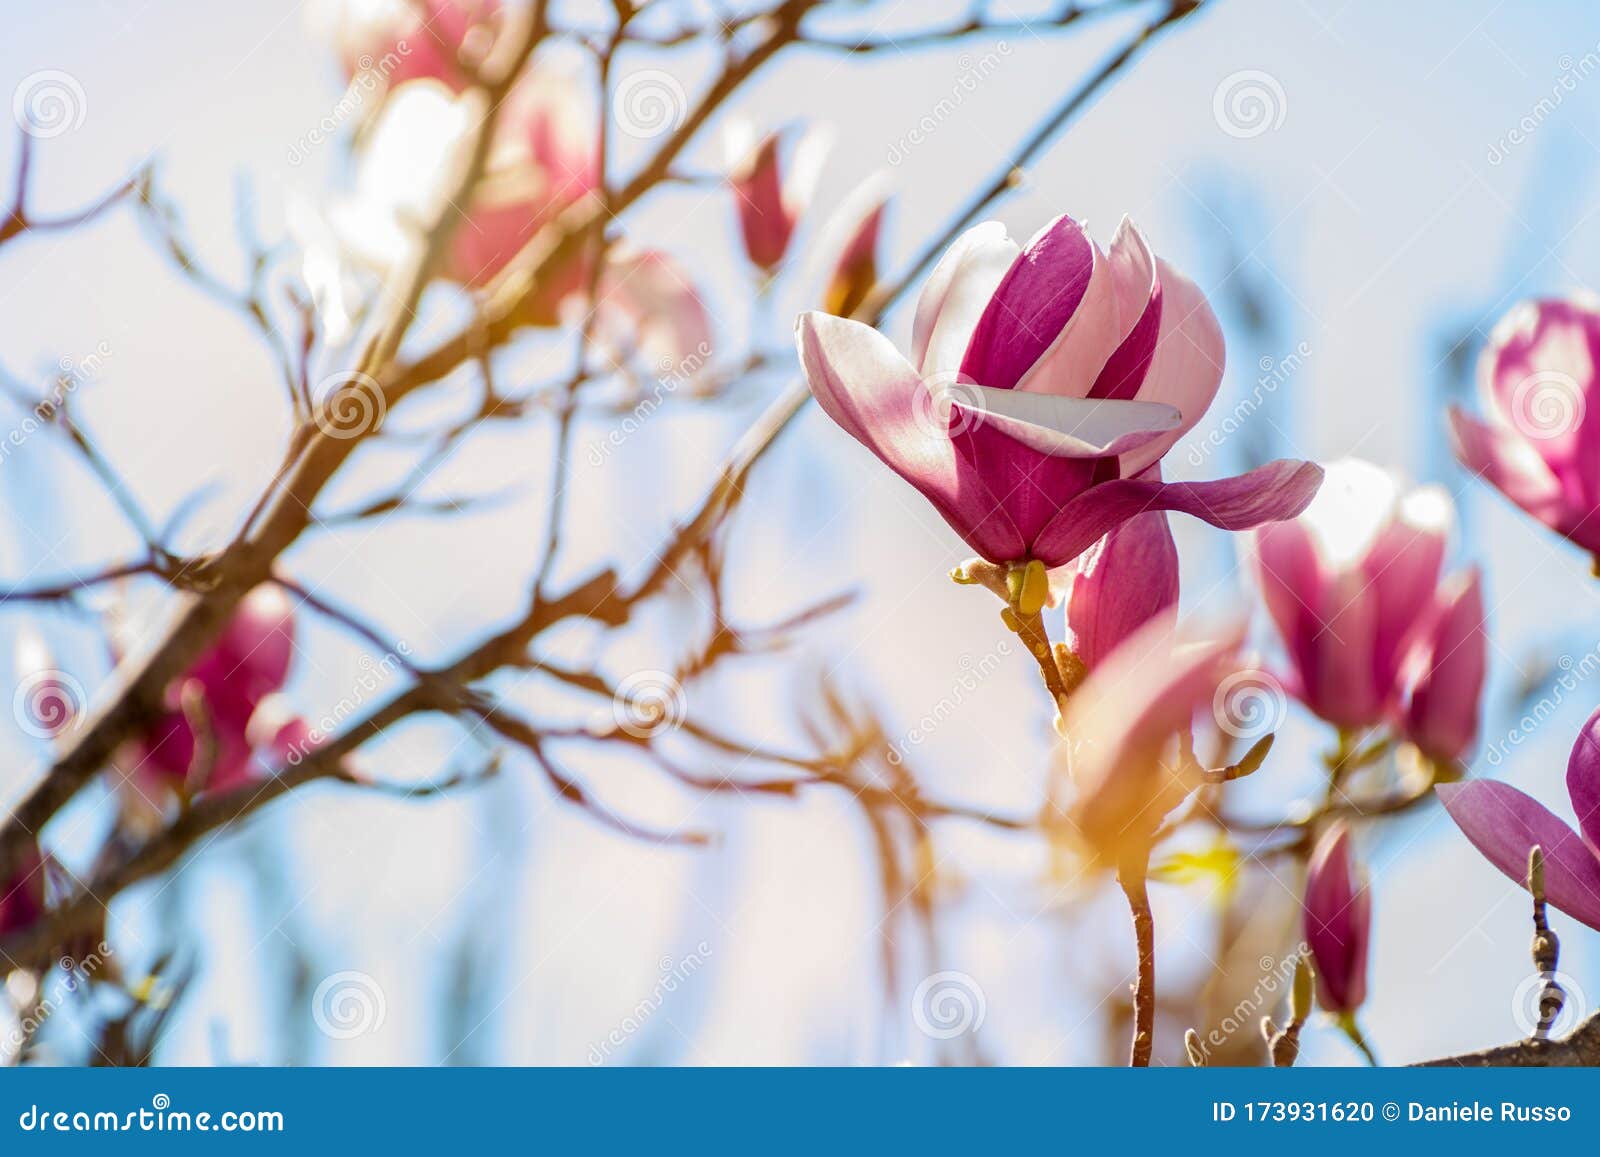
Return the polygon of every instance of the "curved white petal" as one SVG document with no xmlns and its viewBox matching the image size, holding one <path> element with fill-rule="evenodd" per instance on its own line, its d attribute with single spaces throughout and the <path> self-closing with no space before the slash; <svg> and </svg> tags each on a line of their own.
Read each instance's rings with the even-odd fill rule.
<svg viewBox="0 0 1600 1157">
<path fill-rule="evenodd" d="M 930 275 L 921 294 L 914 319 L 911 362 L 925 376 L 958 370 L 973 329 L 999 284 L 1020 253 L 1020 247 L 1007 236 L 1003 223 L 991 221 L 972 227 L 953 243 Z"/>
<path fill-rule="evenodd" d="M 982 419 L 1019 442 L 1043 454 L 1062 457 L 1096 457 L 1124 452 L 1178 427 L 1182 419 L 1178 409 L 1165 404 L 1127 400 L 1085 399 L 994 388 L 960 383 L 949 390 L 953 400 L 982 414 Z"/>
</svg>

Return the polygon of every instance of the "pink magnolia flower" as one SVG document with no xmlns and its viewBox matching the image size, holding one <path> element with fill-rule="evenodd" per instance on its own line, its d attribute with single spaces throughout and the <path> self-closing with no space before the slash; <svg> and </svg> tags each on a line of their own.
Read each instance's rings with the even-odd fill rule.
<svg viewBox="0 0 1600 1157">
<path fill-rule="evenodd" d="M 729 178 L 746 253 L 753 265 L 770 275 L 785 258 L 800 217 L 810 203 L 828 144 L 825 138 L 815 131 L 804 134 L 786 160 L 782 154 L 783 133 L 771 132 L 752 147 L 748 146 L 748 133 L 737 127 L 728 147 L 736 156 Z"/>
<path fill-rule="evenodd" d="M 196 761 L 198 739 L 184 698 L 191 697 L 191 710 L 199 709 L 202 733 L 215 748 L 203 789 L 217 792 L 241 785 L 250 778 L 256 744 L 252 741 L 251 724 L 263 702 L 286 683 L 294 650 L 294 620 L 290 601 L 279 587 L 266 583 L 247 594 L 221 636 L 168 691 L 165 709 L 122 761 L 141 784 L 153 789 L 184 789 Z"/>
<path fill-rule="evenodd" d="M 444 276 L 470 289 L 483 288 L 499 277 L 535 236 L 596 189 L 600 178 L 596 129 L 571 79 L 551 69 L 532 71 L 506 100 L 484 181 L 455 231 L 443 268 Z M 354 194 L 334 210 L 330 223 L 346 254 L 384 276 L 416 256 L 422 238 L 416 225 L 439 214 L 444 194 L 439 177 L 457 168 L 472 119 L 464 102 L 436 83 L 412 82 L 396 91 L 362 145 Z M 555 268 L 547 268 L 515 317 L 516 324 L 554 328 L 594 284 L 595 331 L 601 345 L 617 362 L 639 355 L 668 375 L 687 377 L 708 359 L 711 345 L 709 319 L 701 297 L 680 266 L 661 251 L 635 247 L 624 241 L 610 247 L 597 273 L 595 246 L 581 245 Z"/>
<path fill-rule="evenodd" d="M 346 75 L 354 81 L 368 75 L 392 88 L 412 79 L 435 79 L 459 91 L 468 85 L 471 76 L 460 66 L 464 54 L 469 61 L 480 59 L 487 52 L 501 13 L 500 0 L 327 0 L 312 11 L 312 20 L 332 41 Z"/>
<path fill-rule="evenodd" d="M 591 113 L 582 107 L 576 84 L 550 70 L 533 70 L 508 97 L 497 122 L 486 172 L 476 195 L 456 225 L 444 270 L 449 279 L 477 289 L 490 283 L 543 228 L 595 190 L 600 176 L 596 130 Z M 446 210 L 447 182 L 464 161 L 474 117 L 469 104 L 435 81 L 413 81 L 396 89 L 361 143 L 353 194 L 332 210 L 330 224 L 349 255 L 383 275 L 414 259 L 424 241 L 420 228 Z M 527 319 L 530 324 L 553 325 L 560 302 L 587 283 L 593 257 L 579 250 L 560 270 L 549 271 Z"/>
<path fill-rule="evenodd" d="M 1440 785 L 1436 790 L 1448 813 L 1476 848 L 1505 875 L 1526 887 L 1529 854 L 1535 843 L 1541 847 L 1545 862 L 1545 890 L 1548 903 L 1588 926 L 1600 931 L 1600 710 L 1588 719 L 1572 750 L 1565 781 L 1579 824 L 1577 832 L 1527 794 L 1503 782 L 1484 780 Z"/>
<path fill-rule="evenodd" d="M 1404 737 L 1434 760 L 1449 763 L 1460 761 L 1476 740 L 1480 705 L 1487 667 L 1487 641 L 1480 575 L 1475 567 L 1450 579 L 1440 588 L 1405 661 L 1405 700 L 1399 718 Z"/>
<path fill-rule="evenodd" d="M 1370 896 L 1367 883 L 1354 858 L 1349 828 L 1340 821 L 1320 838 L 1309 863 L 1304 898 L 1304 930 L 1316 972 L 1319 1004 L 1331 1013 L 1352 1013 L 1363 1003 L 1366 993 L 1371 917 Z"/>
<path fill-rule="evenodd" d="M 1357 729 L 1381 723 L 1398 708 L 1404 688 L 1400 676 L 1410 648 L 1438 598 L 1441 566 L 1454 513 L 1447 494 L 1436 486 L 1405 490 L 1394 476 L 1369 463 L 1351 459 L 1329 464 L 1323 489 L 1299 518 L 1262 527 L 1253 534 L 1253 560 L 1263 598 L 1288 654 L 1291 689 L 1316 714 L 1339 727 Z M 1455 648 L 1430 647 L 1456 690 L 1478 689 L 1482 679 L 1468 678 L 1471 655 Z M 1481 604 L 1475 633 L 1461 619 L 1472 611 L 1469 600 L 1443 626 L 1482 651 Z M 1439 706 L 1425 688 L 1416 722 Z M 1475 719 L 1476 696 L 1469 709 Z"/>
<path fill-rule="evenodd" d="M 1238 669 L 1244 627 L 1242 623 L 1204 641 L 1186 642 L 1175 637 L 1171 617 L 1163 615 L 1144 624 L 1093 667 L 1065 704 L 1061 727 L 1068 739 L 1071 775 L 1077 794 L 1068 815 L 1082 837 L 1101 859 L 1114 863 L 1124 850 L 1148 849 L 1148 841 L 1166 815 L 1202 782 L 1202 770 L 1193 757 L 1188 740 L 1196 713 L 1211 709 L 1225 680 Z"/>
<path fill-rule="evenodd" d="M 1589 405 L 1600 370 L 1600 301 L 1586 295 L 1568 300 L 1540 300 L 1520 303 L 1495 328 L 1478 366 L 1487 422 L 1452 407 L 1451 420 L 1456 455 L 1465 467 L 1479 474 L 1530 515 L 1591 553 L 1600 553 L 1600 519 L 1593 517 L 1600 495 L 1600 408 Z"/>
<path fill-rule="evenodd" d="M 703 301 L 685 270 L 665 252 L 619 245 L 608 251 L 597 289 L 595 333 L 614 361 L 621 363 L 635 356 L 655 369 L 659 378 L 673 382 L 692 379 L 713 353 L 710 320 Z"/>
<path fill-rule="evenodd" d="M 1069 648 L 1091 671 L 1141 627 L 1152 620 L 1176 610 L 1179 594 L 1179 569 L 1177 552 L 1164 511 L 1149 511 L 1121 523 L 1072 564 L 1065 604 L 1066 640 Z"/>
<path fill-rule="evenodd" d="M 909 362 L 880 332 L 856 322 L 812 311 L 797 320 L 797 344 L 811 391 L 831 418 L 923 494 L 976 553 L 997 564 L 1037 559 L 1052 567 L 1067 563 L 1124 520 L 1148 509 L 1179 509 L 1225 529 L 1243 529 L 1299 513 L 1317 490 L 1322 471 L 1310 463 L 1278 461 L 1236 478 L 1206 483 L 1164 483 L 1157 467 L 1162 456 L 1202 415 L 1220 384 L 1224 348 L 1220 329 L 1198 288 L 1153 256 L 1138 230 L 1125 221 L 1105 254 L 1071 218 L 1062 215 L 1020 250 L 997 223 L 979 225 L 957 240 L 931 275 L 917 307 Z"/>
<path fill-rule="evenodd" d="M 601 178 L 597 131 L 589 111 L 583 107 L 572 78 L 537 69 L 512 92 L 500 117 L 488 174 L 478 195 L 455 234 L 449 266 L 451 276 L 469 286 L 481 286 L 489 282 L 545 227 L 573 205 L 592 195 Z M 553 279 L 563 287 L 581 285 L 591 265 L 579 256 L 562 278 Z M 549 292 L 557 298 L 566 295 L 553 288 Z"/>
<path fill-rule="evenodd" d="M 848 317 L 857 310 L 878 282 L 878 248 L 889 197 L 875 183 L 869 182 L 841 207 L 826 232 L 843 239 L 836 242 L 838 252 L 828 276 L 822 299 L 824 311 L 837 317 Z"/>
</svg>

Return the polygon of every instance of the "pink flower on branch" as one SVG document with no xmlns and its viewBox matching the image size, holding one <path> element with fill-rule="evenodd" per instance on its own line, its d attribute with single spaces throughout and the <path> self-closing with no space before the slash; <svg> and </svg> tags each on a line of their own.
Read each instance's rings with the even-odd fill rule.
<svg viewBox="0 0 1600 1157">
<path fill-rule="evenodd" d="M 858 189 L 837 211 L 825 232 L 838 248 L 823 292 L 822 305 L 825 312 L 841 317 L 850 316 L 861 306 L 878 281 L 878 250 L 889 199 L 887 194 L 877 183 L 869 182 Z"/>
<path fill-rule="evenodd" d="M 1117 863 L 1126 855 L 1144 856 L 1160 823 L 1175 806 L 1209 778 L 1193 754 L 1191 736 L 1195 716 L 1212 709 L 1224 683 L 1239 667 L 1244 624 L 1235 625 L 1208 639 L 1188 640 L 1175 635 L 1173 618 L 1163 614 L 1141 626 L 1094 666 L 1065 703 L 1060 727 L 1068 739 L 1071 777 L 1077 794 L 1067 814 L 1077 834 L 1102 862 Z M 1266 754 L 1264 743 L 1253 757 L 1256 763 Z"/>
<path fill-rule="evenodd" d="M 1065 602 L 1066 642 L 1073 653 L 1091 671 L 1148 621 L 1176 612 L 1179 595 L 1179 568 L 1177 552 L 1164 511 L 1149 511 L 1124 521 L 1077 559 L 1072 567 Z"/>
<path fill-rule="evenodd" d="M 1350 828 L 1340 821 L 1320 837 L 1309 862 L 1304 897 L 1304 930 L 1316 972 L 1318 1001 L 1327 1012 L 1352 1015 L 1365 1001 L 1372 907 L 1368 885 L 1354 856 Z"/>
<path fill-rule="evenodd" d="M 443 276 L 471 290 L 487 290 L 537 236 L 570 208 L 594 194 L 601 180 L 596 129 L 572 78 L 551 67 L 529 73 L 508 98 L 498 121 L 488 171 L 471 203 L 463 208 L 443 263 Z M 665 374 L 688 377 L 711 353 L 710 323 L 700 294 L 684 270 L 664 253 L 621 241 L 611 246 L 597 271 L 597 244 L 582 244 L 545 275 L 519 307 L 516 323 L 537 328 L 584 323 L 578 308 L 593 288 L 593 331 L 616 361 L 640 354 Z M 332 222 L 348 254 L 381 274 L 394 270 L 424 241 L 417 228 L 442 208 L 441 178 L 458 163 L 470 120 L 464 101 L 431 82 L 402 85 L 361 145 L 355 194 L 335 209 Z"/>
<path fill-rule="evenodd" d="M 1567 300 L 1546 299 L 1520 303 L 1495 328 L 1479 362 L 1479 379 L 1487 420 L 1476 419 L 1457 407 L 1450 412 L 1456 457 L 1534 518 L 1591 553 L 1600 554 L 1600 408 L 1590 406 L 1600 369 L 1600 301 L 1586 295 Z"/>
<path fill-rule="evenodd" d="M 1487 643 L 1480 575 L 1476 567 L 1450 579 L 1441 587 L 1406 660 L 1405 695 L 1399 718 L 1404 737 L 1435 761 L 1458 762 L 1468 753 L 1477 738 L 1479 709 L 1487 668 Z"/>
<path fill-rule="evenodd" d="M 1484 780 L 1438 786 L 1436 790 L 1448 813 L 1476 848 L 1501 872 L 1526 887 L 1531 847 L 1538 845 L 1544 854 L 1544 895 L 1550 904 L 1591 928 L 1600 930 L 1600 710 L 1588 719 L 1571 753 L 1565 782 L 1578 822 L 1577 831 L 1525 793 L 1503 782 Z"/>
<path fill-rule="evenodd" d="M 733 159 L 727 180 L 732 191 L 745 252 L 752 264 L 770 276 L 785 259 L 802 214 L 810 205 L 829 142 L 823 134 L 815 129 L 802 134 L 789 151 L 784 149 L 784 133 L 772 132 L 751 145 L 747 128 L 736 126 L 729 138 L 729 151 Z"/>
<path fill-rule="evenodd" d="M 501 14 L 500 0 L 326 0 L 312 10 L 312 19 L 332 41 L 347 77 L 353 80 L 370 74 L 391 88 L 412 79 L 434 79 L 460 92 L 470 83 L 469 67 L 481 61 L 491 45 Z"/>
<path fill-rule="evenodd" d="M 468 101 L 435 81 L 415 81 L 397 87 L 362 140 L 357 159 L 355 189 L 331 214 L 333 227 L 350 256 L 382 275 L 401 267 L 423 246 L 422 228 L 446 209 L 459 214 L 444 265 L 445 276 L 472 289 L 488 285 L 540 231 L 573 205 L 592 195 L 599 182 L 598 139 L 592 111 L 584 107 L 575 80 L 552 68 L 528 74 L 505 101 L 497 121 L 486 172 L 470 204 L 445 206 L 448 182 L 465 159 L 474 115 Z M 541 286 L 533 312 L 539 324 L 554 324 L 557 305 L 585 284 L 593 259 L 581 250 Z"/>
<path fill-rule="evenodd" d="M 1352 459 L 1329 464 L 1323 490 L 1299 517 L 1259 528 L 1252 536 L 1252 560 L 1266 607 L 1282 640 L 1289 664 L 1289 687 L 1318 717 L 1351 732 L 1395 721 L 1405 737 L 1438 761 L 1458 761 L 1474 741 L 1486 663 L 1483 603 L 1476 573 L 1458 576 L 1441 586 L 1441 569 L 1454 514 L 1448 496 L 1439 487 L 1405 488 L 1396 477 L 1372 464 Z"/>
<path fill-rule="evenodd" d="M 279 587 L 265 583 L 246 596 L 221 636 L 169 689 L 164 709 L 150 728 L 119 760 L 130 778 L 146 790 L 191 792 L 227 790 L 247 782 L 252 772 L 262 707 L 287 681 L 295 645 L 295 625 L 290 600 Z M 203 782 L 191 782 L 199 774 Z"/>
<path fill-rule="evenodd" d="M 1157 466 L 1163 454 L 1199 419 L 1217 391 L 1223 364 L 1222 332 L 1198 288 L 1153 256 L 1140 233 L 1126 220 L 1105 254 L 1070 217 L 1061 216 L 1020 249 L 996 222 L 974 227 L 955 242 L 928 280 L 916 310 L 910 361 L 875 329 L 821 312 L 803 314 L 796 325 L 800 357 L 812 392 L 830 417 L 924 495 L 975 552 L 992 562 L 1064 565 L 1122 522 L 1145 510 L 1179 510 L 1226 529 L 1243 529 L 1300 513 L 1316 491 L 1322 471 L 1308 462 L 1278 461 L 1233 479 L 1198 483 L 1164 483 Z"/>
</svg>

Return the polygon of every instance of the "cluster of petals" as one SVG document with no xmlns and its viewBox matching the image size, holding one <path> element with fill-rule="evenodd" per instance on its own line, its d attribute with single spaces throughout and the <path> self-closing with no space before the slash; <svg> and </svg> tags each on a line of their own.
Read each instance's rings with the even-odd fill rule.
<svg viewBox="0 0 1600 1157">
<path fill-rule="evenodd" d="M 1393 474 L 1353 458 L 1328 464 L 1326 480 L 1316 499 L 1298 518 L 1263 526 L 1253 533 L 1251 556 L 1265 604 L 1284 646 L 1291 690 L 1319 717 L 1350 732 L 1392 722 L 1406 739 L 1436 761 L 1456 762 L 1467 754 L 1476 738 L 1487 659 L 1484 604 L 1476 568 L 1445 577 L 1442 568 L 1454 516 L 1448 495 L 1438 487 L 1407 488 Z"/>
<path fill-rule="evenodd" d="M 1534 518 L 1590 553 L 1600 554 L 1600 411 L 1595 386 L 1600 377 L 1600 300 L 1585 293 L 1568 299 L 1540 299 L 1516 305 L 1493 331 L 1479 362 L 1479 382 L 1485 418 L 1477 418 L 1456 406 L 1450 415 L 1457 458 Z"/>
<path fill-rule="evenodd" d="M 156 802 L 167 792 L 225 791 L 248 784 L 267 759 L 280 763 L 295 745 L 305 743 L 308 732 L 303 722 L 285 714 L 276 695 L 289 678 L 295 647 L 295 622 L 291 600 L 280 587 L 266 583 L 249 592 L 220 636 L 167 691 L 164 705 L 153 724 L 118 755 L 118 764 L 128 780 L 132 796 Z"/>
<path fill-rule="evenodd" d="M 1148 510 L 1177 510 L 1234 531 L 1300 513 L 1316 491 L 1322 472 L 1309 462 L 1276 461 L 1233 479 L 1170 484 L 1160 478 L 1160 458 L 1203 416 L 1221 381 L 1224 352 L 1220 328 L 1199 288 L 1153 255 L 1138 229 L 1125 220 L 1105 253 L 1072 218 L 1061 215 L 1022 248 L 995 222 L 974 227 L 955 242 L 929 277 L 916 309 L 909 359 L 877 330 L 852 320 L 818 312 L 804 313 L 797 322 L 797 342 L 808 383 L 820 406 L 837 424 L 924 495 L 974 552 L 996 564 L 1038 559 L 1052 568 L 1067 563 L 1125 520 Z"/>
</svg>

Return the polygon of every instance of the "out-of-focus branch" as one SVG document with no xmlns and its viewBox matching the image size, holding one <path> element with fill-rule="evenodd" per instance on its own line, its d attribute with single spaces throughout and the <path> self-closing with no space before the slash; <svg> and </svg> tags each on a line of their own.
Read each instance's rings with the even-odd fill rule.
<svg viewBox="0 0 1600 1157">
<path fill-rule="evenodd" d="M 800 20 L 819 0 L 788 0 L 771 11 L 755 46 L 731 58 L 678 128 L 633 177 L 602 200 L 577 205 L 532 242 L 494 288 L 471 327 L 411 362 L 399 360 L 398 350 L 460 214 L 448 208 L 428 230 L 422 251 L 394 282 L 387 311 L 346 390 L 336 391 L 300 429 L 277 476 L 228 548 L 184 568 L 175 619 L 156 644 L 118 668 L 97 709 L 84 718 L 62 745 L 55 764 L 0 829 L 0 878 L 12 870 L 40 827 L 159 709 L 165 690 L 218 634 L 245 593 L 273 575 L 276 558 L 310 525 L 315 498 L 374 427 L 352 436 L 333 418 L 346 404 L 375 404 L 383 410 L 504 341 L 517 327 L 517 312 L 552 267 L 598 232 L 606 213 L 621 213 L 668 177 L 681 153 L 732 94 L 782 48 L 798 40 Z M 535 669 L 529 648 L 542 632 L 567 619 L 583 618 L 611 628 L 629 621 L 637 604 L 663 587 L 683 561 L 704 551 L 742 492 L 745 476 L 809 397 L 801 386 L 776 401 L 738 443 L 696 513 L 670 534 L 655 566 L 627 590 L 609 569 L 556 594 L 540 583 L 525 615 L 437 670 L 413 671 L 417 682 L 260 784 L 217 796 L 200 796 L 149 843 L 112 858 L 38 930 L 21 937 L 46 938 L 90 926 L 117 891 L 170 867 L 224 828 L 292 790 L 317 781 L 356 783 L 345 757 L 401 720 L 426 712 L 478 717 L 528 749 L 561 796 L 595 810 L 592 801 L 551 755 L 554 732 L 529 722 L 523 731 L 474 691 L 473 684 L 502 669 Z M 945 233 L 930 242 L 902 275 L 870 298 L 856 315 L 876 323 L 958 233 L 1015 183 L 1015 175 L 1157 32 L 1194 10 L 1195 4 L 1173 2 L 1067 98 L 1023 143 L 997 179 L 964 207 Z M 693 722 L 689 736 L 725 754 L 787 762 L 795 774 L 750 785 L 696 776 L 691 781 L 714 790 L 788 792 L 827 783 L 926 820 L 952 816 L 1017 831 L 1034 825 L 924 800 L 903 783 L 888 787 L 854 775 L 838 756 L 803 757 L 764 752 Z M 548 29 L 539 3 L 519 36 L 503 41 L 480 71 L 474 144 L 445 204 L 467 204 L 484 168 L 500 101 Z M 373 642 L 378 634 L 328 603 L 323 608 Z"/>
<path fill-rule="evenodd" d="M 89 223 L 131 195 L 141 194 L 148 184 L 151 168 L 144 164 L 114 188 L 84 208 L 56 215 L 46 216 L 35 215 L 28 207 L 28 201 L 34 136 L 23 126 L 19 131 L 17 168 L 6 216 L 0 222 L 0 246 L 25 233 L 57 232 L 69 230 Z"/>
<path fill-rule="evenodd" d="M 234 541 L 199 578 L 202 592 L 182 596 L 172 623 L 153 647 L 118 666 L 100 703 L 67 737 L 53 766 L 18 805 L 0 832 L 0 878 L 9 878 L 46 822 L 111 758 L 115 749 L 159 710 L 166 689 L 220 632 L 245 594 L 269 576 L 273 560 L 305 530 L 315 497 L 361 441 L 333 420 L 328 420 L 296 444 L 275 500 L 263 504 L 258 528 Z M 343 406 L 376 404 L 364 385 L 386 373 L 460 216 L 452 206 L 468 201 L 486 165 L 499 106 L 544 33 L 544 4 L 535 7 L 520 37 L 508 43 L 505 56 L 491 62 L 491 83 L 476 91 L 479 111 L 469 158 L 447 186 L 451 194 L 428 231 L 426 244 L 399 278 L 387 318 L 367 350 L 350 389 L 336 392 L 323 406 L 335 419 Z"/>
<path fill-rule="evenodd" d="M 864 55 L 892 50 L 900 52 L 949 43 L 976 36 L 1038 35 L 1041 31 L 1064 28 L 1083 18 L 1110 13 L 1140 4 L 1143 0 L 1106 0 L 1100 3 L 1088 4 L 1068 2 L 1052 13 L 1045 13 L 1028 20 L 998 19 L 983 14 L 936 28 L 921 29 L 904 35 L 859 38 L 816 36 L 805 36 L 801 43 L 820 49 L 856 55 Z"/>
<path fill-rule="evenodd" d="M 570 256 L 609 219 L 606 213 L 621 214 L 652 190 L 669 180 L 674 162 L 716 112 L 746 81 L 796 38 L 801 18 L 821 0 L 786 0 L 769 14 L 767 35 L 744 55 L 731 60 L 667 139 L 633 177 L 610 195 L 608 207 L 591 200 L 576 203 L 530 242 L 490 288 L 487 301 L 473 323 L 409 365 L 399 368 L 392 392 L 403 394 L 448 374 L 471 358 L 484 343 L 499 344 L 516 328 L 518 314 L 548 272 Z"/>
</svg>

